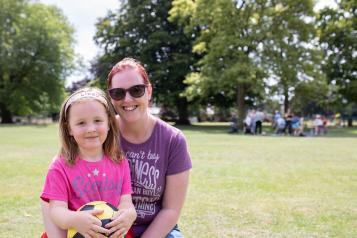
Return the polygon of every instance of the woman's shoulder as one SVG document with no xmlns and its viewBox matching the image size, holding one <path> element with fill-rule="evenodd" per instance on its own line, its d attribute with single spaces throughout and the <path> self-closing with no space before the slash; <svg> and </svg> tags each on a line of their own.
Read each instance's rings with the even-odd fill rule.
<svg viewBox="0 0 357 238">
<path fill-rule="evenodd" d="M 160 130 L 165 131 L 169 133 L 175 134 L 180 133 L 182 133 L 181 130 L 175 127 L 167 122 L 166 122 L 159 118 L 157 118 L 156 125 Z"/>
<path fill-rule="evenodd" d="M 156 124 L 156 128 L 154 129 L 154 133 L 158 134 L 161 138 L 184 138 L 184 136 L 181 130 L 166 122 L 158 118 Z"/>
</svg>

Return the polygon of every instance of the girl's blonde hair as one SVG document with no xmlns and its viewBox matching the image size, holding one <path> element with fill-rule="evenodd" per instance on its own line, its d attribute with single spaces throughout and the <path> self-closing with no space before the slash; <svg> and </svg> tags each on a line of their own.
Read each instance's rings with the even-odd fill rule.
<svg viewBox="0 0 357 238">
<path fill-rule="evenodd" d="M 114 162 L 118 163 L 124 158 L 123 153 L 120 147 L 119 138 L 119 131 L 114 109 L 107 96 L 101 89 L 92 87 L 87 87 L 78 90 L 69 96 L 63 103 L 61 107 L 59 123 L 59 131 L 61 144 L 60 153 L 66 160 L 70 165 L 74 165 L 79 152 L 78 144 L 73 137 L 69 132 L 68 113 L 72 104 L 79 101 L 90 100 L 95 100 L 101 103 L 105 107 L 108 117 L 109 129 L 107 137 L 103 144 L 103 148 L 104 154 L 108 156 Z"/>
</svg>

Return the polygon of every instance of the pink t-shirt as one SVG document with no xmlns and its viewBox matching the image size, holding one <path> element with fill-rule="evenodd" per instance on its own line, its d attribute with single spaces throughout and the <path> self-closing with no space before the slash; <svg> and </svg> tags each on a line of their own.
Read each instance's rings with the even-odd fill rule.
<svg viewBox="0 0 357 238">
<path fill-rule="evenodd" d="M 43 190 L 40 197 L 45 201 L 54 200 L 60 200 L 68 203 L 68 208 L 75 211 L 83 205 L 89 202 L 96 201 L 106 201 L 117 207 L 119 203 L 121 195 L 132 193 L 130 173 L 128 162 L 126 159 L 119 163 L 115 163 L 105 156 L 99 161 L 93 162 L 86 161 L 81 159 L 77 159 L 75 165 L 71 166 L 67 164 L 62 156 L 58 156 L 50 165 L 46 178 Z"/>
</svg>

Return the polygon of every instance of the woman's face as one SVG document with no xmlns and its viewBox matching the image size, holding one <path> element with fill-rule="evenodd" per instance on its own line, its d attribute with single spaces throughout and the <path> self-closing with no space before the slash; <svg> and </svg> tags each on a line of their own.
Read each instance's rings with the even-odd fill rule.
<svg viewBox="0 0 357 238">
<path fill-rule="evenodd" d="M 135 122 L 147 115 L 148 111 L 149 102 L 151 98 L 152 90 L 151 85 L 147 85 L 145 88 L 145 92 L 142 96 L 137 98 L 132 96 L 128 91 L 123 99 L 119 100 L 111 100 L 117 112 L 120 116 L 123 121 L 128 122 Z M 117 88 L 128 89 L 136 85 L 140 85 L 145 84 L 140 74 L 136 71 L 132 69 L 128 69 L 130 70 L 125 70 L 114 75 L 111 82 L 111 88 Z"/>
</svg>

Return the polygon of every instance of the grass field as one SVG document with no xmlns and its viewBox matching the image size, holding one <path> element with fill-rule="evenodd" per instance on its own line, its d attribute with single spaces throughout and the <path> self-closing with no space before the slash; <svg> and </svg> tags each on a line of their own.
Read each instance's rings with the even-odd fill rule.
<svg viewBox="0 0 357 238">
<path fill-rule="evenodd" d="M 226 133 L 228 126 L 221 124 L 202 124 L 194 126 L 181 128 L 187 137 L 194 167 L 191 173 L 189 192 L 179 225 L 187 238 L 243 237 L 357 237 L 357 128 L 330 130 L 325 137 L 288 137 L 232 135 Z M 43 229 L 39 205 L 39 197 L 48 165 L 58 149 L 57 125 L 47 126 L 0 126 L 0 237 L 38 237 Z"/>
</svg>

